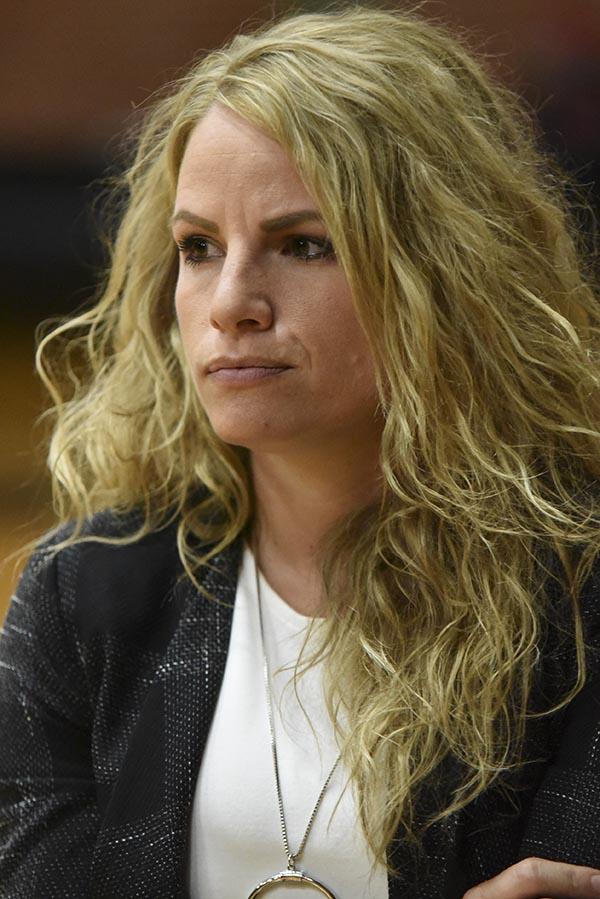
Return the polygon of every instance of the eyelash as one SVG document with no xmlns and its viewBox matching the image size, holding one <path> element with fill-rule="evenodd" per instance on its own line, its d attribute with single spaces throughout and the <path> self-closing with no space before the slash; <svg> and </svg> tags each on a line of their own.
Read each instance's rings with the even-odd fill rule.
<svg viewBox="0 0 600 899">
<path fill-rule="evenodd" d="M 203 257 L 195 256 L 193 251 L 200 244 L 210 245 L 212 242 L 207 238 L 195 235 L 191 235 L 175 242 L 177 247 L 184 256 L 184 263 L 192 267 L 198 266 L 210 261 L 215 258 L 220 258 L 215 256 Z M 306 235 L 295 235 L 287 239 L 288 244 L 294 241 L 303 241 L 307 243 L 314 244 L 320 247 L 320 252 L 311 254 L 307 256 L 295 256 L 300 262 L 309 262 L 333 259 L 335 254 L 331 241 Z M 284 255 L 293 255 L 293 253 L 287 253 Z"/>
</svg>

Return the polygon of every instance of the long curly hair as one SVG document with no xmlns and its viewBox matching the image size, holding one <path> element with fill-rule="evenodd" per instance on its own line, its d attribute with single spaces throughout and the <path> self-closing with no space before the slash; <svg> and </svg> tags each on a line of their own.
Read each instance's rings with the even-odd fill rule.
<svg viewBox="0 0 600 899">
<path fill-rule="evenodd" d="M 218 101 L 261 128 L 285 148 L 317 202 L 351 288 L 357 315 L 373 349 L 384 427 L 380 455 L 383 483 L 381 500 L 339 521 L 321 546 L 321 563 L 328 613 L 319 650 L 326 660 L 327 703 L 337 721 L 365 835 L 376 858 L 386 864 L 386 851 L 398 829 L 418 845 L 424 827 L 460 809 L 520 762 L 533 681 L 549 606 L 543 574 L 549 551 L 558 558 L 572 615 L 577 674 L 545 715 L 567 704 L 585 682 L 585 647 L 577 596 L 600 548 L 599 501 L 593 487 L 600 472 L 599 292 L 591 256 L 567 195 L 568 179 L 541 150 L 534 117 L 521 100 L 495 80 L 462 33 L 424 18 L 418 9 L 395 11 L 352 6 L 279 18 L 203 57 L 150 106 L 135 136 L 135 154 L 116 190 L 120 207 L 105 284 L 93 305 L 40 336 L 36 365 L 54 401 L 49 461 L 58 518 L 77 522 L 68 541 L 82 539 L 82 524 L 99 510 L 142 510 L 142 526 L 123 540 L 133 541 L 155 528 L 176 520 L 180 556 L 190 577 L 251 526 L 255 509 L 247 450 L 220 441 L 203 412 L 184 359 L 173 302 L 178 262 L 169 226 L 179 166 L 190 132 L 212 104 Z M 414 812 L 420 790 L 448 755 L 460 760 L 464 777 L 443 806 L 423 824 Z"/>
</svg>

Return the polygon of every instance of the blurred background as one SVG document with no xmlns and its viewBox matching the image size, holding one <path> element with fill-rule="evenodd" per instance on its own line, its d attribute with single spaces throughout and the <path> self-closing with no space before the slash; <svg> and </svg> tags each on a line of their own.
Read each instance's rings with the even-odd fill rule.
<svg viewBox="0 0 600 899">
<path fill-rule="evenodd" d="M 0 255 L 3 286 L 0 307 L 2 350 L 0 376 L 0 560 L 53 524 L 49 484 L 45 471 L 43 429 L 33 426 L 47 401 L 34 372 L 34 333 L 39 321 L 71 313 L 93 293 L 102 257 L 94 205 L 102 178 L 115 164 L 119 137 L 145 99 L 177 75 L 201 52 L 220 44 L 237 31 L 287 9 L 285 0 L 263 5 L 251 0 L 224 0 L 218 4 L 185 0 L 102 0 L 55 0 L 49 5 L 38 0 L 15 0 L 4 5 L 2 19 L 4 44 L 0 56 L 2 111 L 0 118 L 0 215 L 3 221 Z M 598 217 L 600 210 L 600 0 L 426 0 L 421 5 L 421 13 L 469 28 L 472 46 L 487 54 L 499 77 L 524 96 L 535 111 L 542 127 L 545 146 L 586 190 Z M 19 571 L 12 562 L 0 567 L 0 623 Z M 312 0 L 294 5 L 297 10 L 319 10 L 321 3 Z M 593 218 L 584 216 L 581 227 L 592 228 Z"/>
</svg>

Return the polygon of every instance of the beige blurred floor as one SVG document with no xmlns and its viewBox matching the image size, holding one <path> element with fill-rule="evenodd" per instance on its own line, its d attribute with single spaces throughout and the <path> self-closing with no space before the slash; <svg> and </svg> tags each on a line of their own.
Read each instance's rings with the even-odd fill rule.
<svg viewBox="0 0 600 899">
<path fill-rule="evenodd" d="M 44 468 L 43 450 L 35 447 L 42 438 L 42 429 L 33 427 L 45 401 L 43 388 L 34 375 L 34 362 L 33 329 L 22 329 L 2 334 L 2 365 L 0 369 L 0 416 L 1 426 L 0 445 L 0 623 L 4 618 L 5 612 L 18 575 L 14 562 L 6 562 L 7 556 L 47 529 L 52 523 L 49 485 Z"/>
</svg>

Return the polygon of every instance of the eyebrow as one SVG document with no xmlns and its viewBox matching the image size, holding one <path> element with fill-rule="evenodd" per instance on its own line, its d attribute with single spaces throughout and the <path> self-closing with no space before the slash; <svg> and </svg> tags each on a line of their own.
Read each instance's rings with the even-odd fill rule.
<svg viewBox="0 0 600 899">
<path fill-rule="evenodd" d="M 298 224 L 310 221 L 314 221 L 322 223 L 322 217 L 315 209 L 305 209 L 260 222 L 260 229 L 268 233 L 283 230 Z M 205 219 L 186 209 L 181 209 L 174 214 L 171 220 L 171 225 L 175 225 L 178 221 L 183 221 L 207 231 L 211 233 L 218 233 L 219 227 L 215 222 Z"/>
</svg>

